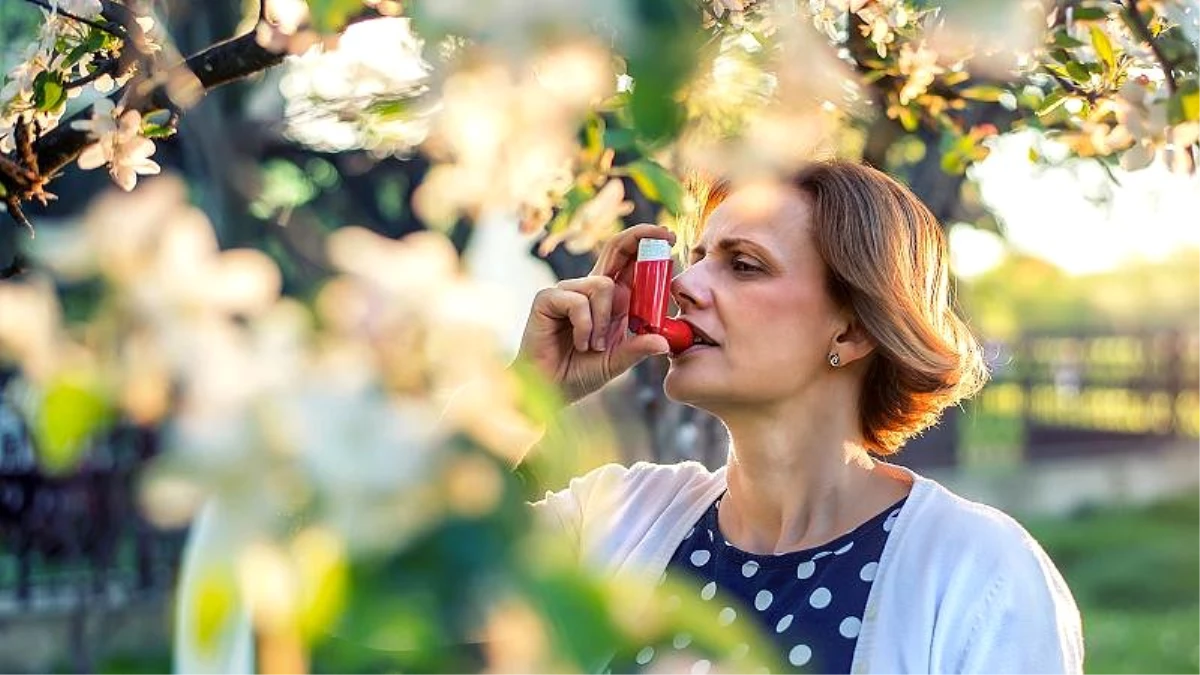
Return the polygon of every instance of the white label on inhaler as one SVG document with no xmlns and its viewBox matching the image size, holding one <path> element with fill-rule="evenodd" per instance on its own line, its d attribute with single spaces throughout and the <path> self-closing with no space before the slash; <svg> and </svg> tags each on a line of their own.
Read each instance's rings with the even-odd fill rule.
<svg viewBox="0 0 1200 675">
<path fill-rule="evenodd" d="M 670 259 L 671 255 L 671 246 L 667 240 L 648 238 L 639 241 L 637 261 L 653 261 Z"/>
</svg>

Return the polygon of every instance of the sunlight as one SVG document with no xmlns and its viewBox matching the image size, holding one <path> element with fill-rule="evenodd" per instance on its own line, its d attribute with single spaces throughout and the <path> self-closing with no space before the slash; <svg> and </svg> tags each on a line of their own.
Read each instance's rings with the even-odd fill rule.
<svg viewBox="0 0 1200 675">
<path fill-rule="evenodd" d="M 1196 227 L 1195 212 L 1200 203 L 1200 179 L 1170 172 L 1160 160 L 1140 171 L 1127 172 L 1115 167 L 1112 172 L 1120 184 L 1113 184 L 1095 161 L 1077 160 L 1059 167 L 1040 168 L 1029 163 L 1028 154 L 1038 141 L 1033 133 L 1008 134 L 994 142 L 992 155 L 972 169 L 971 175 L 979 182 L 984 201 L 1001 222 L 1011 249 L 1042 258 L 1075 275 L 1112 270 L 1127 262 L 1163 260 L 1182 248 L 1200 247 L 1200 228 Z"/>
<path fill-rule="evenodd" d="M 991 232 L 985 231 L 964 223 L 955 223 L 949 227 L 948 234 L 951 257 L 950 264 L 952 271 L 957 277 L 969 280 L 986 273 L 1002 263 L 1007 254 L 1006 244 L 1002 238 Z"/>
</svg>

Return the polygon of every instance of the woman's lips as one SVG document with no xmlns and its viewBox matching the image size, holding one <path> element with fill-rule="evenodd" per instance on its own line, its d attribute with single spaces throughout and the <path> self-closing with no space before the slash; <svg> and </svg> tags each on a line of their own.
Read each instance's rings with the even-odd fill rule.
<svg viewBox="0 0 1200 675">
<path fill-rule="evenodd" d="M 682 322 L 687 324 L 691 329 L 694 336 L 694 341 L 698 343 L 705 344 L 711 346 L 720 346 L 709 334 L 692 322 L 685 319 L 681 319 Z"/>
<path fill-rule="evenodd" d="M 717 346 L 699 343 L 694 343 L 693 345 L 681 352 L 672 352 L 667 356 L 671 359 L 679 358 L 705 350 L 710 349 L 716 349 Z"/>
</svg>

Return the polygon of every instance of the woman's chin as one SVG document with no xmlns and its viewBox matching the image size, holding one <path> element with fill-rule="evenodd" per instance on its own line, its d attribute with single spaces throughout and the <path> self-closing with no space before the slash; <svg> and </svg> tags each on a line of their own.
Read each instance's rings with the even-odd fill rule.
<svg viewBox="0 0 1200 675">
<path fill-rule="evenodd" d="M 688 373 L 681 373 L 673 369 L 666 374 L 663 384 L 664 392 L 667 398 L 677 403 L 701 407 L 701 403 L 712 398 L 714 393 L 710 383 L 705 383 Z"/>
</svg>

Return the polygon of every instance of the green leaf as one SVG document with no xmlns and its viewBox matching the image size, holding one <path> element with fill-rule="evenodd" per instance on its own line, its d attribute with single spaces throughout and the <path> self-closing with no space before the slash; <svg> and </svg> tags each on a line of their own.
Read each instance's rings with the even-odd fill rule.
<svg viewBox="0 0 1200 675">
<path fill-rule="evenodd" d="M 604 130 L 604 145 L 617 151 L 630 150 L 636 148 L 636 137 L 634 131 L 630 129 L 617 127 L 616 128 L 611 127 Z"/>
<path fill-rule="evenodd" d="M 1053 111 L 1065 102 L 1067 97 L 1062 91 L 1056 90 L 1045 97 L 1036 112 L 1037 115 L 1042 116 L 1046 115 Z"/>
<path fill-rule="evenodd" d="M 34 104 L 39 112 L 53 112 L 66 103 L 67 93 L 63 81 L 58 78 L 57 74 L 50 71 L 42 71 L 36 76 L 33 84 L 34 98 Z"/>
<path fill-rule="evenodd" d="M 175 129 L 170 126 L 171 114 L 168 110 L 156 110 L 143 115 L 140 133 L 144 136 L 151 139 L 168 137 L 174 135 Z"/>
<path fill-rule="evenodd" d="M 1171 124 L 1175 124 L 1200 120 L 1200 88 L 1195 80 L 1190 80 L 1181 85 L 1179 91 L 1171 97 L 1168 110 Z"/>
<path fill-rule="evenodd" d="M 1063 49 L 1052 49 L 1049 53 L 1050 57 L 1056 62 L 1063 65 L 1073 62 L 1075 60 L 1067 50 Z"/>
<path fill-rule="evenodd" d="M 669 72 L 668 77 L 659 77 L 659 72 L 653 75 L 645 74 L 638 77 L 632 94 L 629 108 L 637 135 L 652 147 L 657 147 L 672 140 L 682 128 L 685 119 L 683 108 L 675 98 L 674 93 L 678 83 L 674 78 L 674 74 Z"/>
<path fill-rule="evenodd" d="M 368 104 L 366 108 L 368 113 L 387 119 L 403 119 L 412 115 L 421 96 L 414 95 L 410 97 L 396 97 L 380 98 Z"/>
<path fill-rule="evenodd" d="M 589 158 L 599 158 L 604 151 L 605 131 L 605 123 L 603 118 L 598 115 L 593 114 L 588 117 L 585 123 L 584 130 L 584 146 L 586 154 Z"/>
<path fill-rule="evenodd" d="M 1090 81 L 1090 73 L 1084 65 L 1076 61 L 1072 61 L 1064 65 L 1070 77 L 1078 83 L 1086 83 Z"/>
<path fill-rule="evenodd" d="M 1074 21 L 1095 21 L 1106 20 L 1108 16 L 1104 9 L 1097 7 L 1082 7 L 1076 6 L 1073 10 L 1073 17 Z"/>
<path fill-rule="evenodd" d="M 942 155 L 940 165 L 943 171 L 948 174 L 955 175 L 963 173 L 966 169 L 966 162 L 964 156 L 955 150 Z"/>
<path fill-rule="evenodd" d="M 904 129 L 908 132 L 915 132 L 919 125 L 919 118 L 910 106 L 899 107 L 897 112 L 899 121 Z"/>
<path fill-rule="evenodd" d="M 220 635 L 228 629 L 229 622 L 237 617 L 237 603 L 236 578 L 228 567 L 217 562 L 195 571 L 196 579 L 187 590 L 190 595 L 189 609 L 193 633 L 190 637 L 201 649 L 210 651 L 217 649 Z"/>
<path fill-rule="evenodd" d="M 143 123 L 140 132 L 142 136 L 152 139 L 158 139 L 167 138 L 175 134 L 175 130 L 168 126 L 149 123 Z"/>
<path fill-rule="evenodd" d="M 963 89 L 959 93 L 962 97 L 979 101 L 994 102 L 998 101 L 1005 92 L 1003 88 L 991 85 L 979 85 Z"/>
<path fill-rule="evenodd" d="M 77 373 L 64 375 L 49 383 L 35 419 L 34 430 L 38 441 L 39 461 L 49 473 L 64 473 L 73 469 L 82 457 L 88 440 L 111 419 L 111 409 L 94 381 Z"/>
<path fill-rule="evenodd" d="M 313 27 L 322 34 L 333 34 L 338 32 L 347 25 L 350 19 L 363 11 L 363 5 L 362 0 L 308 0 L 309 10 Z"/>
<path fill-rule="evenodd" d="M 1054 33 L 1054 44 L 1059 47 L 1066 49 L 1071 49 L 1080 47 L 1087 44 L 1071 36 L 1064 30 L 1059 30 Z"/>
<path fill-rule="evenodd" d="M 640 159 L 627 166 L 627 171 L 639 189 L 647 198 L 662 204 L 671 215 L 679 216 L 683 211 L 684 189 L 675 176 L 653 161 L 645 159 Z"/>
<path fill-rule="evenodd" d="M 1109 38 L 1101 28 L 1097 26 L 1092 26 L 1090 30 L 1092 44 L 1098 56 L 1105 66 L 1106 72 L 1112 72 L 1116 67 L 1116 59 L 1114 53 L 1113 46 Z"/>
<path fill-rule="evenodd" d="M 946 74 L 942 77 L 942 81 L 948 86 L 953 86 L 961 83 L 969 79 L 971 75 L 965 68 L 964 70 L 952 71 Z"/>
<path fill-rule="evenodd" d="M 620 631 L 613 622 L 604 587 L 582 573 L 567 569 L 545 574 L 531 583 L 529 596 L 551 629 L 551 635 L 559 652 L 575 663 L 586 673 L 600 670 L 621 641 Z"/>
</svg>

